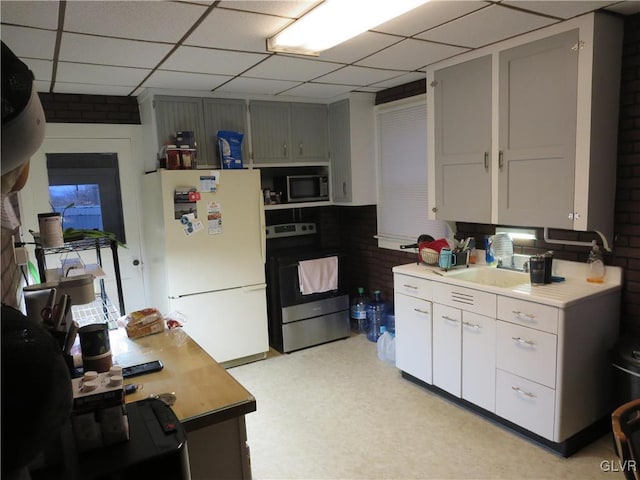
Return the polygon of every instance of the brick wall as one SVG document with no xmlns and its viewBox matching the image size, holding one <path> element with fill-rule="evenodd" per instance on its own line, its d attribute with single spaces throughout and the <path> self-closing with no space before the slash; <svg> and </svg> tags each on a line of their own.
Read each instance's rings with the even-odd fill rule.
<svg viewBox="0 0 640 480">
<path fill-rule="evenodd" d="M 619 129 L 615 218 L 615 230 L 617 235 L 612 263 L 625 268 L 625 279 L 622 296 L 622 327 L 633 332 L 640 333 L 640 13 L 626 18 L 622 67 L 620 116 Z"/>
<path fill-rule="evenodd" d="M 140 124 L 140 118 L 138 104 L 136 97 L 118 96 L 91 95 L 45 93 L 39 93 L 40 99 L 44 109 L 47 123 L 97 123 L 120 124 Z"/>
</svg>

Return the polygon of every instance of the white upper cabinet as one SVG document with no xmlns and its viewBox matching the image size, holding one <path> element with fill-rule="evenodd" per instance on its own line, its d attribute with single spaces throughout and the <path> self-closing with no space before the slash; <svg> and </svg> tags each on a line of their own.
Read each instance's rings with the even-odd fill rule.
<svg viewBox="0 0 640 480">
<path fill-rule="evenodd" d="M 611 241 L 613 234 L 618 116 L 623 25 L 621 19 L 612 15 L 592 13 L 501 42 L 432 66 L 427 70 L 428 104 L 434 105 L 428 120 L 431 219 L 570 229 L 581 231 L 599 231 Z"/>
</svg>

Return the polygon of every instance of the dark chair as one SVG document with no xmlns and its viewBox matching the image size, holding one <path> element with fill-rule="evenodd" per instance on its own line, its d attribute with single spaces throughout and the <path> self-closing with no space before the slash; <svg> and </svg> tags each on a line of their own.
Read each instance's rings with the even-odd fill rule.
<svg viewBox="0 0 640 480">
<path fill-rule="evenodd" d="M 612 426 L 616 452 L 620 459 L 620 469 L 628 480 L 640 480 L 640 438 L 640 399 L 635 399 L 624 404 L 616 409 L 612 414 Z"/>
</svg>

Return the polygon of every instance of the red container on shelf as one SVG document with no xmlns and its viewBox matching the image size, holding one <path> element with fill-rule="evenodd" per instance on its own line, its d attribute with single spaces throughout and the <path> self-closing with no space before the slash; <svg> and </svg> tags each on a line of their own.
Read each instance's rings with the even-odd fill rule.
<svg viewBox="0 0 640 480">
<path fill-rule="evenodd" d="M 167 145 L 165 149 L 165 153 L 166 167 L 167 169 L 172 170 L 181 169 L 181 165 L 180 150 L 174 145 Z"/>
</svg>

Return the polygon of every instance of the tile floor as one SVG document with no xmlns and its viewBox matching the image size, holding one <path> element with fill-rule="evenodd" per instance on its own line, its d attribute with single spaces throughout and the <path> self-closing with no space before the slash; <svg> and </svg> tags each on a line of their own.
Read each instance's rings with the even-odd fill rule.
<svg viewBox="0 0 640 480">
<path fill-rule="evenodd" d="M 266 360 L 228 369 L 257 399 L 257 411 L 246 416 L 253 475 L 255 479 L 511 479 L 515 478 L 548 479 L 623 478 L 616 465 L 617 460 L 609 437 L 605 436 L 568 458 L 561 457 L 504 428 L 458 406 L 402 378 L 398 370 L 378 359 L 376 346 L 363 335 L 354 335 L 349 338 L 285 355 L 271 354 Z"/>
</svg>

